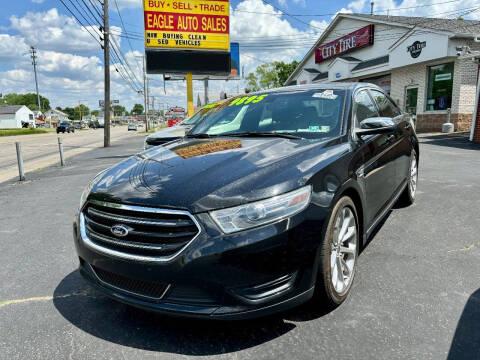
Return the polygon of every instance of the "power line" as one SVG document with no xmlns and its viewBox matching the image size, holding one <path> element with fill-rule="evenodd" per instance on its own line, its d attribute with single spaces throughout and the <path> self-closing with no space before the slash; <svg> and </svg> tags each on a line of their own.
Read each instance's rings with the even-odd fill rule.
<svg viewBox="0 0 480 360">
<path fill-rule="evenodd" d="M 118 4 L 117 0 L 114 0 L 117 12 L 119 16 L 121 22 L 122 28 L 125 33 L 127 33 L 126 28 L 124 24 Z M 128 44 L 133 54 L 134 52 L 134 51 L 131 43 L 129 38 L 127 38 Z M 137 64 L 137 69 L 140 70 L 140 68 L 137 57 L 136 59 L 135 57 L 136 66 Z"/>
</svg>

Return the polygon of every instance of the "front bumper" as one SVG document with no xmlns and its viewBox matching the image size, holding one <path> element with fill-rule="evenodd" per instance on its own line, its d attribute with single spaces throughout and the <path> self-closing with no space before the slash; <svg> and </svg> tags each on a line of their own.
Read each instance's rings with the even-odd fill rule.
<svg viewBox="0 0 480 360">
<path fill-rule="evenodd" d="M 140 262 L 103 254 L 85 245 L 80 233 L 79 216 L 75 216 L 74 227 L 75 244 L 80 260 L 80 272 L 87 281 L 108 296 L 133 306 L 174 316 L 226 319 L 240 319 L 263 316 L 291 308 L 307 301 L 313 294 L 317 265 L 317 253 L 322 237 L 324 220 L 327 214 L 326 209 L 310 205 L 307 209 L 291 218 L 257 228 L 228 235 L 221 233 L 207 213 L 194 215 L 201 227 L 201 233 L 178 256 L 167 262 Z M 128 291 L 123 287 L 118 287 L 109 281 L 105 281 L 104 273 L 115 277 L 122 284 L 132 284 L 137 288 L 160 286 L 157 297 L 148 297 L 135 291 Z"/>
</svg>

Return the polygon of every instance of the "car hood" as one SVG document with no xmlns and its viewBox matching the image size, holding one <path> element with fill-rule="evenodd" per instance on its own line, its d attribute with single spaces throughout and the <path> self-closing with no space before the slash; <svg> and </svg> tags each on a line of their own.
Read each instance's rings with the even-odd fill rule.
<svg viewBox="0 0 480 360">
<path fill-rule="evenodd" d="M 174 138 L 183 137 L 185 134 L 190 128 L 191 127 L 180 125 L 172 127 L 163 129 L 152 134 L 147 137 L 147 141 L 150 140 L 155 140 L 167 138 L 167 139 Z"/>
<path fill-rule="evenodd" d="M 164 146 L 156 147 L 125 160 L 105 172 L 95 183 L 90 196 L 98 200 L 147 206 L 184 209 L 194 213 L 233 206 L 277 195 L 305 185 L 316 172 L 347 150 L 346 145 L 333 140 L 293 140 L 277 138 L 215 138 L 213 139 L 182 139 Z"/>
</svg>

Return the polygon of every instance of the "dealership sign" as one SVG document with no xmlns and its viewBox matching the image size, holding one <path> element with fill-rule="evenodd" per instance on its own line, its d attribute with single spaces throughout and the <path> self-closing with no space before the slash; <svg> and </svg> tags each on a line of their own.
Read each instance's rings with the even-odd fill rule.
<svg viewBox="0 0 480 360">
<path fill-rule="evenodd" d="M 373 45 L 374 41 L 374 24 L 369 25 L 364 27 L 342 37 L 320 46 L 315 51 L 315 62 L 319 63 L 331 58 L 335 57 L 366 46 Z"/>
<path fill-rule="evenodd" d="M 150 48 L 191 49 L 201 49 L 229 51 L 229 0 L 144 0 L 145 47 Z"/>
</svg>

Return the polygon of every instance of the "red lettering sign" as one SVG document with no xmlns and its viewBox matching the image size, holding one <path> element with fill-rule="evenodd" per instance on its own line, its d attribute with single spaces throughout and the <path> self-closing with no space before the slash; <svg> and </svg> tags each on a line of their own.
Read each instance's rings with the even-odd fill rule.
<svg viewBox="0 0 480 360">
<path fill-rule="evenodd" d="M 177 13 L 157 13 L 145 11 L 145 30 L 168 31 L 193 32 L 208 33 L 229 33 L 229 25 L 228 16 L 191 14 Z"/>
<path fill-rule="evenodd" d="M 371 24 L 364 27 L 326 44 L 319 46 L 315 51 L 315 62 L 319 63 L 326 60 L 346 53 L 368 45 L 373 45 L 374 41 L 374 25 Z"/>
</svg>

